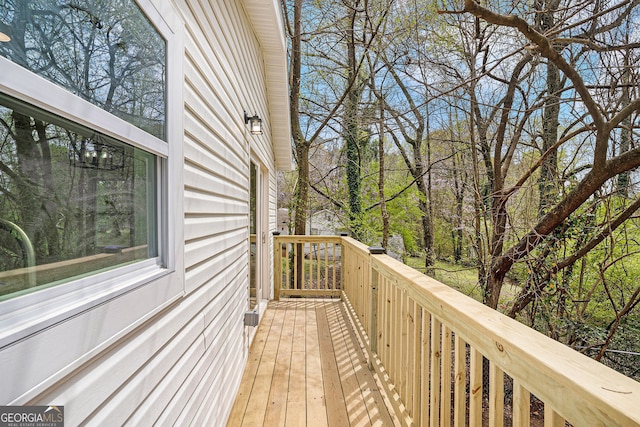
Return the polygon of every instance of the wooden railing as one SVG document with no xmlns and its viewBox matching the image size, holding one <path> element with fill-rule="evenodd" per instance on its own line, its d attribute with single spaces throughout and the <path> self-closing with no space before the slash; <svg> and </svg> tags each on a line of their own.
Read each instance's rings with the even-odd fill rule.
<svg viewBox="0 0 640 427">
<path fill-rule="evenodd" d="M 274 294 L 276 301 L 281 296 L 341 296 L 342 239 L 336 236 L 274 236 L 274 258 L 275 290 Z"/>
<path fill-rule="evenodd" d="M 341 256 L 333 259 L 340 262 L 342 273 L 340 283 L 333 289 L 340 289 L 369 353 L 370 366 L 383 380 L 395 411 L 403 425 L 440 426 L 501 426 L 505 424 L 517 426 L 541 425 L 550 426 L 640 426 L 640 383 L 633 380 L 515 321 L 383 254 L 372 254 L 367 247 L 350 238 L 341 238 Z M 287 244 L 319 242 L 317 236 L 288 237 Z M 289 250 L 282 249 L 281 253 L 291 256 Z M 275 263 L 283 268 L 284 260 Z M 277 286 L 284 287 L 283 283 L 276 280 Z M 285 277 L 281 270 L 278 277 Z"/>
</svg>

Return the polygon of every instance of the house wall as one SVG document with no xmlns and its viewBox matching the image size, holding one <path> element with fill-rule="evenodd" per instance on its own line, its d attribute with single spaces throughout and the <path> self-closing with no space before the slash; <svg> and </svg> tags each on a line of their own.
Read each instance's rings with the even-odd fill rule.
<svg viewBox="0 0 640 427">
<path fill-rule="evenodd" d="M 9 370 L 20 370 L 11 380 L 26 382 L 0 394 L 4 404 L 64 405 L 67 425 L 186 425 L 225 425 L 241 378 L 253 329 L 243 326 L 243 314 L 248 308 L 248 238 L 249 163 L 252 152 L 268 171 L 269 230 L 275 230 L 276 186 L 274 150 L 272 146 L 264 55 L 242 3 L 234 0 L 151 0 L 160 14 L 170 11 L 179 18 L 184 54 L 179 89 L 181 101 L 180 140 L 169 142 L 182 144 L 184 167 L 177 179 L 183 181 L 183 211 L 170 213 L 180 245 L 184 245 L 184 260 L 178 260 L 177 282 L 184 290 L 157 310 L 152 309 L 160 298 L 144 286 L 89 309 L 72 319 L 67 319 L 0 352 L 0 376 L 5 378 Z M 265 133 L 260 136 L 250 135 L 243 119 L 243 110 L 262 116 Z M 269 232 L 269 269 L 272 265 L 272 240 Z M 61 361 L 44 368 L 40 365 L 53 358 Z M 113 333 L 113 324 L 119 324 L 117 333 Z"/>
</svg>

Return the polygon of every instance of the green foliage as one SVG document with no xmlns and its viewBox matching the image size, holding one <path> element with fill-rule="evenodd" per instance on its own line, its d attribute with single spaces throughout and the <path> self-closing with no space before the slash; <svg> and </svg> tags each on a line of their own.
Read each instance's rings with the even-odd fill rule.
<svg viewBox="0 0 640 427">
<path fill-rule="evenodd" d="M 430 277 L 459 291 L 464 294 L 473 298 L 480 302 L 482 299 L 482 292 L 478 285 L 477 269 L 473 268 L 465 268 L 450 262 L 440 260 L 436 260 L 432 270 Z M 419 271 L 425 272 L 424 257 L 410 257 L 405 260 L 406 264 Z"/>
<path fill-rule="evenodd" d="M 398 232 L 401 236 L 403 240 L 404 245 L 406 254 L 411 256 L 415 256 L 419 254 L 420 248 L 418 243 L 416 240 L 416 234 L 412 231 L 407 228 L 403 227 L 398 227 Z"/>
<path fill-rule="evenodd" d="M 421 251 L 420 242 L 422 233 L 420 223 L 422 214 L 417 203 L 421 200 L 421 195 L 414 186 L 409 186 L 412 179 L 402 165 L 402 161 L 398 156 L 388 155 L 386 160 L 385 185 L 386 206 L 389 217 L 389 232 L 391 236 L 396 235 L 402 236 L 406 253 L 415 255 Z M 362 229 L 361 227 L 362 241 L 367 244 L 380 245 L 382 237 L 382 223 L 377 180 L 379 164 L 377 160 L 363 164 L 362 174 L 363 178 L 361 195 L 364 208 L 361 219 Z M 346 190 L 344 189 L 335 197 L 346 198 Z"/>
<path fill-rule="evenodd" d="M 520 264 L 510 272 L 530 291 L 536 293 L 533 301 L 524 313 L 520 313 L 520 319 L 553 338 L 580 348 L 598 348 L 608 342 L 608 348 L 626 351 L 637 351 L 634 346 L 640 339 L 638 324 L 640 317 L 637 298 L 633 299 L 638 286 L 637 279 L 640 275 L 640 261 L 637 256 L 640 252 L 640 219 L 630 219 L 606 238 L 580 260 L 573 265 L 556 272 L 558 263 L 581 248 L 602 231 L 625 209 L 628 203 L 624 198 L 614 197 L 595 199 L 592 204 L 580 209 L 538 247 L 526 263 Z M 623 370 L 625 356 L 615 357 L 609 355 L 609 363 L 618 370 Z M 620 318 L 620 327 L 617 331 L 617 316 L 622 315 L 623 307 L 633 304 L 634 308 Z M 638 375 L 638 370 L 628 373 Z"/>
<path fill-rule="evenodd" d="M 453 242 L 451 237 L 452 229 L 452 225 L 443 219 L 437 217 L 433 219 L 434 227 L 434 250 L 438 258 L 448 258 L 453 252 Z"/>
</svg>

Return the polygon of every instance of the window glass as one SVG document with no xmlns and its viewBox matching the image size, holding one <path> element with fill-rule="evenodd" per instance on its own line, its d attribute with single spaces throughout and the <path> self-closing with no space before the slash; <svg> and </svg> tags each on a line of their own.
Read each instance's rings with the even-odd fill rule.
<svg viewBox="0 0 640 427">
<path fill-rule="evenodd" d="M 0 30 L 8 36 L 11 40 L 0 44 L 0 55 L 67 89 L 73 93 L 161 139 L 165 139 L 165 77 L 166 43 L 144 15 L 133 0 L 0 0 Z"/>
<path fill-rule="evenodd" d="M 158 253 L 157 243 L 156 156 L 6 96 L 0 94 L 0 300 L 136 261 L 156 257 Z"/>
</svg>

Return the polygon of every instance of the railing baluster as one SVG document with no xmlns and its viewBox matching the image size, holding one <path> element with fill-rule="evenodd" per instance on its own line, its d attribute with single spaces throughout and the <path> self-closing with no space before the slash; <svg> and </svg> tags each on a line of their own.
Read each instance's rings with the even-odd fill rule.
<svg viewBox="0 0 640 427">
<path fill-rule="evenodd" d="M 410 350 L 413 363 L 412 366 L 412 373 L 411 377 L 412 381 L 411 395 L 410 396 L 412 400 L 411 405 L 411 413 L 417 425 L 419 421 L 419 414 L 420 402 L 419 398 L 420 390 L 420 378 L 419 374 L 421 370 L 420 367 L 420 343 L 421 337 L 420 332 L 421 310 L 418 304 L 412 299 L 411 302 L 411 330 L 413 335 L 411 340 L 412 344 Z"/>
<path fill-rule="evenodd" d="M 317 288 L 319 289 L 323 289 L 322 285 L 321 276 L 321 253 L 323 245 L 322 243 L 317 243 L 317 247 L 316 245 L 317 251 L 316 260 L 317 266 L 316 264 L 317 272 Z M 325 285 L 324 289 L 329 289 Z"/>
<path fill-rule="evenodd" d="M 307 268 L 305 265 L 305 273 L 307 282 L 306 282 L 309 289 L 315 289 L 314 282 L 313 284 L 314 267 L 313 269 L 314 263 L 314 247 L 313 249 L 314 244 L 310 243 L 308 243 L 309 249 L 309 257 L 308 270 L 307 272 Z"/>
<path fill-rule="evenodd" d="M 494 363 L 490 361 L 489 376 L 489 424 L 493 427 L 502 427 L 504 423 L 504 372 Z"/>
<path fill-rule="evenodd" d="M 467 367 L 466 360 L 466 344 L 458 334 L 455 334 L 455 346 L 454 367 L 455 371 L 454 384 L 454 427 L 464 427 L 466 422 L 466 372 Z"/>
<path fill-rule="evenodd" d="M 392 383 L 395 376 L 395 363 L 394 365 L 395 358 L 396 330 L 395 313 L 396 315 L 396 304 L 395 295 L 398 289 L 387 280 L 384 281 L 388 283 L 387 290 L 388 288 L 389 312 L 389 317 L 388 350 L 387 357 L 385 361 L 385 365 L 392 380 Z"/>
<path fill-rule="evenodd" d="M 565 422 L 564 418 L 557 413 L 550 405 L 545 403 L 544 408 L 544 427 L 565 427 Z"/>
<path fill-rule="evenodd" d="M 285 243 L 285 264 L 286 280 L 285 284 L 284 289 L 289 289 L 291 285 L 292 281 L 291 280 L 291 275 L 290 254 L 290 245 L 289 243 Z"/>
<path fill-rule="evenodd" d="M 402 290 L 401 295 L 401 322 L 402 328 L 400 340 L 401 344 L 400 348 L 401 352 L 399 356 L 400 380 L 401 396 L 410 396 L 410 371 L 409 371 L 411 364 L 409 331 L 409 299 L 405 290 Z"/>
<path fill-rule="evenodd" d="M 370 293 L 370 324 L 368 333 L 369 335 L 370 348 L 373 353 L 378 353 L 378 310 L 379 300 L 378 296 L 379 288 L 379 275 L 372 267 L 370 275 L 371 286 Z M 369 357 L 369 367 L 371 370 L 373 361 Z"/>
<path fill-rule="evenodd" d="M 297 244 L 293 244 L 292 246 L 293 258 L 293 271 L 291 287 L 292 289 L 296 289 L 298 288 L 298 284 L 302 282 L 298 279 L 299 275 L 298 267 L 299 247 L 302 245 Z"/>
<path fill-rule="evenodd" d="M 399 289 L 395 286 L 391 286 L 390 292 L 391 298 L 391 330 L 390 334 L 391 344 L 391 349 L 388 367 L 392 381 L 398 388 L 398 377 L 397 373 L 398 371 L 397 366 L 399 346 L 400 326 L 399 306 L 400 300 L 398 297 Z"/>
<path fill-rule="evenodd" d="M 324 255 L 324 267 L 325 289 L 337 289 L 336 285 L 334 280 L 330 285 L 329 276 L 329 251 L 330 243 L 325 243 L 324 248 L 325 246 Z"/>
<path fill-rule="evenodd" d="M 470 355 L 470 382 L 469 411 L 469 423 L 470 427 L 482 427 L 482 412 L 483 372 L 483 357 L 481 353 L 471 346 Z"/>
<path fill-rule="evenodd" d="M 306 258 L 307 247 L 309 247 L 309 254 L 311 255 L 310 246 L 312 245 L 309 243 L 303 243 L 301 252 L 299 255 L 302 259 L 301 268 L 301 272 L 299 273 L 301 276 L 301 289 L 307 289 L 307 279 L 308 271 L 310 274 L 311 269 L 309 264 L 305 262 Z M 311 262 L 311 256 L 309 258 L 309 262 Z M 311 286 L 308 287 L 311 289 Z"/>
<path fill-rule="evenodd" d="M 338 261 L 336 257 L 335 250 L 335 243 L 328 243 L 326 251 L 326 268 L 325 273 L 327 282 L 332 284 L 332 289 L 339 289 L 337 281 L 335 279 L 335 272 L 338 267 Z"/>
<path fill-rule="evenodd" d="M 530 425 L 530 394 L 528 390 L 526 390 L 520 382 L 514 379 L 513 382 L 513 427 L 524 427 Z"/>
<path fill-rule="evenodd" d="M 441 334 L 442 334 L 441 367 L 441 391 L 441 417 L 440 425 L 446 427 L 451 425 L 451 386 L 452 352 L 451 331 L 447 326 L 443 325 Z"/>
<path fill-rule="evenodd" d="M 371 283 L 373 275 L 377 275 L 377 272 L 373 271 L 369 266 L 364 265 L 364 261 L 358 259 L 358 267 L 361 271 L 362 279 L 356 288 L 357 294 L 356 292 L 357 298 L 361 307 L 361 320 L 363 323 L 368 325 L 370 323 L 371 309 L 369 302 L 371 297 L 370 294 L 371 290 L 367 288 L 367 283 Z M 366 268 L 368 269 L 369 275 L 367 276 L 367 272 Z"/>
<path fill-rule="evenodd" d="M 391 315 L 391 301 L 389 293 L 389 284 L 386 278 L 381 277 L 379 283 L 382 290 L 382 315 L 379 319 L 378 324 L 378 330 L 382 332 L 382 342 L 378 344 L 378 349 L 382 344 L 382 351 L 380 351 L 380 359 L 389 364 L 389 354 L 391 351 L 391 343 L 389 342 Z"/>
<path fill-rule="evenodd" d="M 338 277 L 338 270 L 337 266 L 334 261 L 334 267 L 333 272 L 334 282 L 340 281 L 341 284 L 344 283 L 346 284 L 346 278 L 345 280 L 346 271 L 344 267 L 345 258 L 344 255 L 344 246 L 338 244 L 334 244 L 334 260 L 339 259 L 340 270 L 340 274 Z"/>
<path fill-rule="evenodd" d="M 430 398 L 430 376 L 429 372 L 431 352 L 430 347 L 431 316 L 426 309 L 421 308 L 421 375 L 421 379 L 420 383 L 421 391 L 420 395 L 421 399 L 420 410 L 420 426 L 425 427 L 430 424 L 430 414 L 429 410 Z"/>
<path fill-rule="evenodd" d="M 319 244 L 314 242 L 310 258 L 313 259 L 313 263 L 310 266 L 310 281 L 313 289 L 321 289 L 319 281 L 318 273 L 319 261 Z"/>
<path fill-rule="evenodd" d="M 441 357 L 441 322 L 432 315 L 431 326 L 431 365 L 430 398 L 430 427 L 438 427 L 440 423 L 439 416 L 439 411 L 441 395 L 440 391 L 441 383 L 441 371 L 440 367 Z"/>
<path fill-rule="evenodd" d="M 368 321 L 371 317 L 371 308 L 368 302 L 371 298 L 370 294 L 371 290 L 363 284 L 361 288 L 361 293 L 360 297 L 362 301 L 362 311 L 363 321 Z M 378 271 L 373 271 L 369 266 L 370 260 L 371 259 L 367 258 L 362 260 L 363 283 L 369 283 L 373 274 L 378 275 Z"/>
<path fill-rule="evenodd" d="M 308 264 L 306 261 L 307 246 L 308 248 L 309 243 L 303 243 L 301 246 L 301 250 L 298 255 L 302 258 L 301 267 L 299 272 L 300 278 L 300 289 L 307 289 L 307 280 Z"/>
</svg>

